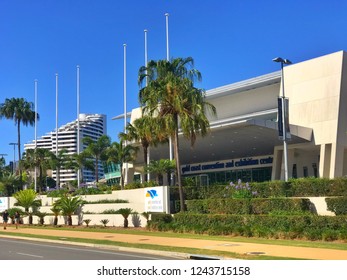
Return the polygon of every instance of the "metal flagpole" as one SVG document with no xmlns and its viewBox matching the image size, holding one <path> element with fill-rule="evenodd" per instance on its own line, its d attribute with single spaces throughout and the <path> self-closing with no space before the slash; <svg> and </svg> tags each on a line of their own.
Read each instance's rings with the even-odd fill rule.
<svg viewBox="0 0 347 280">
<path fill-rule="evenodd" d="M 56 72 L 56 152 L 56 156 L 58 156 L 58 75 Z M 58 184 L 58 188 L 60 188 L 60 182 L 58 182 L 58 169 L 57 167 L 56 174 L 56 183 Z"/>
<path fill-rule="evenodd" d="M 148 61 L 148 56 L 147 39 L 147 34 L 148 30 L 145 29 L 144 31 L 145 39 L 145 67 L 147 67 Z M 147 165 L 149 164 L 150 160 L 150 147 L 148 147 L 147 152 Z M 150 172 L 147 172 L 147 181 L 150 181 Z M 146 69 L 146 87 L 148 86 L 148 82 L 147 71 Z"/>
<path fill-rule="evenodd" d="M 126 58 L 126 49 L 127 45 L 125 44 L 123 44 L 124 52 L 124 89 L 124 133 L 126 133 L 127 116 L 127 112 L 126 95 Z M 128 163 L 125 163 L 125 169 L 124 184 L 125 186 L 125 182 L 129 181 L 128 180 L 127 175 L 128 177 Z M 124 144 L 125 146 L 127 145 L 127 141 L 125 140 Z"/>
<path fill-rule="evenodd" d="M 37 142 L 37 90 L 38 82 L 36 79 L 34 82 L 34 86 L 35 104 L 35 130 L 34 134 L 35 138 L 35 156 L 36 158 Z M 37 168 L 35 164 L 35 172 L 34 187 L 35 193 L 37 190 Z"/>
<path fill-rule="evenodd" d="M 169 19 L 169 13 L 165 13 L 166 19 L 166 58 L 169 63 L 170 58 L 169 55 L 169 22 L 168 17 Z M 172 138 L 170 135 L 169 140 L 169 157 L 170 161 L 173 160 L 173 151 Z M 171 178 L 170 183 L 171 184 L 172 184 L 173 178 L 173 173 L 171 173 L 170 178 Z"/>
<path fill-rule="evenodd" d="M 77 65 L 77 155 L 81 154 L 80 153 L 80 124 L 79 120 L 80 110 L 80 67 L 81 66 Z M 77 171 L 77 175 L 78 189 L 80 185 L 80 175 L 81 171 L 79 167 Z"/>
</svg>

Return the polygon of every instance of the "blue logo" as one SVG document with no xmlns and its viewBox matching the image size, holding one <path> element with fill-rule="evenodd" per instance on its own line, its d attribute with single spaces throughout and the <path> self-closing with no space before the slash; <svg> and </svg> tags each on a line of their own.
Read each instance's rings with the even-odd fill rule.
<svg viewBox="0 0 347 280">
<path fill-rule="evenodd" d="M 155 190 L 149 190 L 148 192 L 147 190 L 146 197 L 151 197 L 153 199 L 158 196 L 157 191 Z"/>
</svg>

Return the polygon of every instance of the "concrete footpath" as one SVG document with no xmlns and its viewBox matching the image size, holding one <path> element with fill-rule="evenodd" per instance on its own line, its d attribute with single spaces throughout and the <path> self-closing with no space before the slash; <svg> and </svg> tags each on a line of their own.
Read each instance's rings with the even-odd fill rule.
<svg viewBox="0 0 347 280">
<path fill-rule="evenodd" d="M 80 238 L 94 240 L 106 240 L 137 244 L 150 244 L 166 246 L 180 247 L 231 252 L 240 254 L 274 256 L 278 257 L 319 260 L 347 260 L 347 250 L 324 249 L 275 245 L 260 244 L 239 242 L 234 242 L 194 239 L 166 237 L 157 237 L 145 235 L 124 234 L 105 232 L 90 232 L 74 230 L 73 231 L 67 230 L 42 229 L 35 227 L 30 228 L 25 227 L 17 229 L 13 226 L 9 226 L 5 231 L 9 233 L 18 233 L 47 236 L 56 236 L 61 238 L 59 243 L 68 243 L 70 238 Z M 9 236 L 0 234 L 0 238 Z M 0 233 L 5 232 L 1 226 Z M 17 238 L 26 238 L 24 237 L 14 236 Z M 114 247 L 121 248 L 119 245 Z"/>
</svg>

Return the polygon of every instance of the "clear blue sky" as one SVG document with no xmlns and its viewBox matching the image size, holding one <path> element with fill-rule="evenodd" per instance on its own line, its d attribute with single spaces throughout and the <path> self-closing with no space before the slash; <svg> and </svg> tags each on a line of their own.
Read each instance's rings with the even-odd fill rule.
<svg viewBox="0 0 347 280">
<path fill-rule="evenodd" d="M 203 82 L 196 85 L 207 90 L 249 78 L 279 70 L 279 65 L 272 62 L 272 58 L 279 56 L 289 59 L 295 63 L 341 50 L 347 50 L 347 1 L 331 0 L 314 1 L 310 0 L 273 1 L 243 0 L 128 0 L 124 1 L 108 0 L 0 0 L 0 103 L 4 102 L 5 98 L 22 97 L 29 101 L 34 101 L 34 80 L 38 79 L 38 111 L 40 118 L 38 125 L 38 137 L 55 129 L 55 74 L 59 73 L 59 126 L 76 119 L 76 65 L 80 65 L 81 85 L 81 113 L 102 113 L 107 115 L 108 134 L 114 142 L 118 140 L 117 134 L 123 129 L 123 120 L 114 121 L 110 118 L 123 113 L 123 44 L 127 43 L 127 111 L 138 106 L 138 93 L 137 76 L 139 67 L 144 65 L 144 29 L 148 29 L 148 59 L 166 59 L 165 12 L 169 12 L 170 57 L 194 57 L 195 67 L 203 74 Z M 8 144 L 17 141 L 17 131 L 13 121 L 2 119 L 0 123 L 0 153 L 9 154 L 5 157 L 7 163 L 13 159 L 13 147 Z M 34 127 L 22 127 L 22 145 L 34 139 Z"/>
</svg>

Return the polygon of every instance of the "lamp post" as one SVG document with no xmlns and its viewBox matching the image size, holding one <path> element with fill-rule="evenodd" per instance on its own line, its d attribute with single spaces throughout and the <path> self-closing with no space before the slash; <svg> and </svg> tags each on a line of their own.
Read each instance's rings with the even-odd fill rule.
<svg viewBox="0 0 347 280">
<path fill-rule="evenodd" d="M 18 147 L 18 143 L 17 143 L 11 142 L 13 143 L 9 143 L 9 145 L 13 145 L 14 153 L 14 158 L 12 170 L 13 174 L 15 173 L 15 146 L 17 145 Z"/>
<path fill-rule="evenodd" d="M 293 63 L 290 60 L 281 58 L 282 57 L 277 57 L 272 60 L 275 62 L 277 62 L 281 63 L 281 74 L 282 88 L 281 103 L 282 115 L 281 113 L 282 124 L 281 122 L 282 128 L 282 134 L 284 135 L 279 137 L 283 139 L 283 144 L 284 164 L 284 173 L 285 182 L 289 181 L 288 180 L 288 157 L 287 138 L 288 140 L 287 134 L 287 130 L 289 130 L 289 126 L 287 129 L 286 124 L 286 119 L 287 115 L 285 103 L 284 79 L 284 73 L 283 68 L 284 64 L 288 65 Z"/>
</svg>

